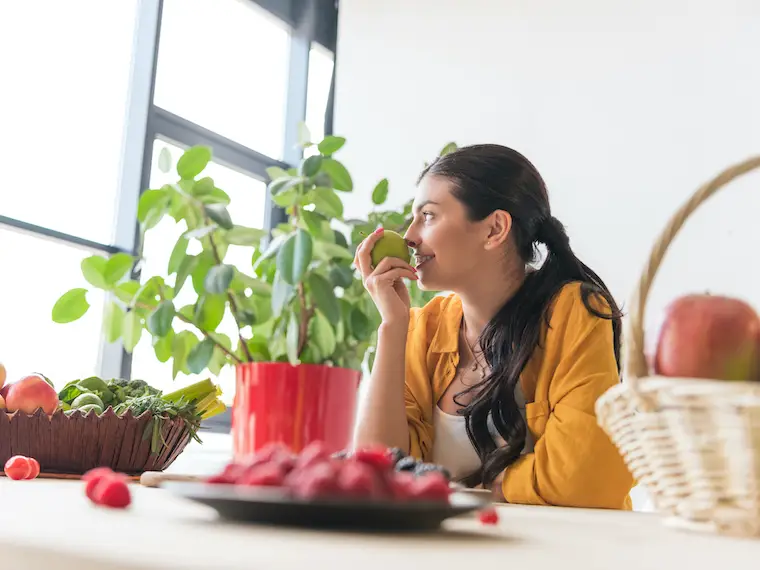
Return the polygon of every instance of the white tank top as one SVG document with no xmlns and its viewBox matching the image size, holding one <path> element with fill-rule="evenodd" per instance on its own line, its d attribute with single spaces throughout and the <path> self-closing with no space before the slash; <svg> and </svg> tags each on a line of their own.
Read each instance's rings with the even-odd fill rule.
<svg viewBox="0 0 760 570">
<path fill-rule="evenodd" d="M 445 413 L 436 405 L 434 409 L 434 428 L 433 461 L 449 470 L 453 479 L 457 480 L 472 473 L 480 467 L 480 460 L 466 432 L 466 417 Z M 515 398 L 524 420 L 526 419 L 525 412 L 525 400 L 519 381 L 515 390 Z M 489 432 L 499 446 L 505 443 L 496 430 L 491 417 L 489 415 L 488 422 Z M 526 436 L 526 441 L 522 453 L 533 452 L 534 444 L 533 436 L 528 429 Z"/>
</svg>

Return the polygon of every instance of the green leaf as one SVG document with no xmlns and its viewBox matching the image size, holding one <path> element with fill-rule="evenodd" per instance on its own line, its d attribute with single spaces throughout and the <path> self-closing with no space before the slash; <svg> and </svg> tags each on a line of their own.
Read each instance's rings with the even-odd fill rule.
<svg viewBox="0 0 760 570">
<path fill-rule="evenodd" d="M 341 259 L 349 261 L 353 261 L 354 257 L 347 249 L 336 244 L 320 241 L 314 243 L 314 252 L 316 256 L 324 260 L 337 259 Z"/>
<path fill-rule="evenodd" d="M 148 189 L 141 194 L 138 204 L 137 218 L 140 223 L 153 227 L 160 219 L 161 215 L 156 215 L 152 213 L 155 211 L 163 211 L 168 205 L 170 196 L 166 189 Z M 152 225 L 147 224 L 149 218 L 155 218 Z"/>
<path fill-rule="evenodd" d="M 332 180 L 333 186 L 336 190 L 345 191 L 352 191 L 353 187 L 353 183 L 349 173 L 343 164 L 336 160 L 331 158 L 323 159 L 322 166 L 322 171 L 328 174 Z"/>
<path fill-rule="evenodd" d="M 142 331 L 142 322 L 140 316 L 136 311 L 133 310 L 126 313 L 123 323 L 123 329 L 122 333 L 124 348 L 126 352 L 131 353 L 140 340 Z"/>
<path fill-rule="evenodd" d="M 52 320 L 57 323 L 67 323 L 75 321 L 82 317 L 86 313 L 90 306 L 86 298 L 87 289 L 82 288 L 76 288 L 70 290 L 62 295 L 55 303 L 52 310 Z"/>
<path fill-rule="evenodd" d="M 300 212 L 300 216 L 306 227 L 307 231 L 316 239 L 325 239 L 326 237 L 322 229 L 322 222 L 325 221 L 321 216 L 313 212 L 307 210 L 303 210 Z"/>
<path fill-rule="evenodd" d="M 193 186 L 192 193 L 197 197 L 211 194 L 215 188 L 215 184 L 213 179 L 209 177 L 205 177 L 195 182 Z"/>
<path fill-rule="evenodd" d="M 337 136 L 327 135 L 318 145 L 318 149 L 321 154 L 325 155 L 329 155 L 333 154 L 339 150 L 345 144 L 346 140 L 345 138 Z"/>
<path fill-rule="evenodd" d="M 312 259 L 313 247 L 313 242 L 311 236 L 305 231 L 300 228 L 288 237 L 278 252 L 277 257 L 277 268 L 283 279 L 292 285 L 297 284 L 302 278 Z"/>
<path fill-rule="evenodd" d="M 225 233 L 226 242 L 232 245 L 249 246 L 256 246 L 260 243 L 261 239 L 267 235 L 266 230 L 236 225 Z"/>
<path fill-rule="evenodd" d="M 182 288 L 188 276 L 194 272 L 198 264 L 198 256 L 186 256 L 181 261 L 177 270 L 174 288 L 174 296 L 177 296 Z"/>
<path fill-rule="evenodd" d="M 235 270 L 234 266 L 222 264 L 223 265 L 217 265 L 211 268 L 206 276 L 204 283 L 205 290 L 209 293 L 216 294 L 226 293 L 229 288 L 235 274 Z"/>
<path fill-rule="evenodd" d="M 377 184 L 372 193 L 372 202 L 377 205 L 381 205 L 385 203 L 387 199 L 389 190 L 389 183 L 386 177 Z"/>
<path fill-rule="evenodd" d="M 148 317 L 147 322 L 147 328 L 153 335 L 161 337 L 166 335 L 171 328 L 175 313 L 175 309 L 173 303 L 169 300 L 165 300 L 158 305 Z"/>
<path fill-rule="evenodd" d="M 231 201 L 229 196 L 226 192 L 216 187 L 209 193 L 198 197 L 201 202 L 205 204 L 216 204 L 229 205 Z"/>
<path fill-rule="evenodd" d="M 336 340 L 334 330 L 327 318 L 318 309 L 309 324 L 309 336 L 310 342 L 314 343 L 318 349 L 323 359 L 327 359 L 332 355 L 336 348 Z"/>
<path fill-rule="evenodd" d="M 187 356 L 195 345 L 198 344 L 198 339 L 191 331 L 183 331 L 178 334 L 175 337 L 172 349 L 173 355 L 173 380 L 179 372 L 186 370 L 187 362 Z"/>
<path fill-rule="evenodd" d="M 153 346 L 156 357 L 159 361 L 163 363 L 167 362 L 172 355 L 173 345 L 175 334 L 173 330 L 170 330 L 168 334 L 163 337 L 153 337 Z"/>
<path fill-rule="evenodd" d="M 281 168 L 276 166 L 272 166 L 265 169 L 266 172 L 270 179 L 270 180 L 274 180 L 279 178 L 288 177 L 288 172 Z"/>
<path fill-rule="evenodd" d="M 210 161 L 212 156 L 211 148 L 204 146 L 196 145 L 186 150 L 177 162 L 177 172 L 182 179 L 190 180 L 193 179 L 204 170 Z"/>
<path fill-rule="evenodd" d="M 334 265 L 330 271 L 330 279 L 334 285 L 345 289 L 352 285 L 354 281 L 354 270 L 350 267 L 342 265 Z"/>
<path fill-rule="evenodd" d="M 354 307 L 350 315 L 350 328 L 353 336 L 358 340 L 365 340 L 369 338 L 372 332 L 369 319 L 358 307 Z"/>
<path fill-rule="evenodd" d="M 92 285 L 100 289 L 108 289 L 108 284 L 105 275 L 108 259 L 99 255 L 92 255 L 82 260 L 80 265 L 82 273 L 86 280 Z"/>
<path fill-rule="evenodd" d="M 192 271 L 192 281 L 194 290 L 200 295 L 205 293 L 205 286 L 204 285 L 206 277 L 210 269 L 216 264 L 213 255 L 209 252 L 204 252 L 198 256 L 197 255 L 195 266 Z"/>
<path fill-rule="evenodd" d="M 338 245 L 345 248 L 349 247 L 346 237 L 341 231 L 335 230 L 331 230 L 333 234 L 334 239 L 333 241 Z"/>
<path fill-rule="evenodd" d="M 440 150 L 439 156 L 444 156 L 454 151 L 458 148 L 457 144 L 455 142 L 451 142 L 447 144 L 446 144 L 441 151 Z"/>
<path fill-rule="evenodd" d="M 300 327 L 298 319 L 295 313 L 291 313 L 288 322 L 286 337 L 286 349 L 288 360 L 293 365 L 297 365 L 299 353 L 298 347 L 299 343 L 299 331 Z"/>
<path fill-rule="evenodd" d="M 300 168 L 300 174 L 305 177 L 310 177 L 315 175 L 320 169 L 323 160 L 322 156 L 318 155 L 314 155 L 309 157 L 302 161 Z"/>
<path fill-rule="evenodd" d="M 272 286 L 266 281 L 248 275 L 236 269 L 235 276 L 233 279 L 232 288 L 236 290 L 243 289 L 250 289 L 253 294 L 267 296 L 272 294 Z"/>
<path fill-rule="evenodd" d="M 298 134 L 298 146 L 311 146 L 311 135 L 310 131 L 307 126 L 304 122 L 299 122 L 297 134 Z"/>
<path fill-rule="evenodd" d="M 282 314 L 284 308 L 293 298 L 295 294 L 295 288 L 283 280 L 278 273 L 275 277 L 272 291 L 271 304 L 273 316 L 277 318 Z"/>
<path fill-rule="evenodd" d="M 187 366 L 189 371 L 194 374 L 200 374 L 207 366 L 212 357 L 215 345 L 210 339 L 206 338 L 201 342 L 194 346 L 187 357 Z"/>
<path fill-rule="evenodd" d="M 183 234 L 183 237 L 187 239 L 196 239 L 201 240 L 219 227 L 215 224 L 211 224 L 213 225 L 202 226 L 198 228 L 188 231 Z"/>
<path fill-rule="evenodd" d="M 332 286 L 324 277 L 315 273 L 311 273 L 308 279 L 309 290 L 317 307 L 323 312 L 331 324 L 336 325 L 340 319 L 340 308 Z"/>
<path fill-rule="evenodd" d="M 124 253 L 117 253 L 108 259 L 104 272 L 104 277 L 106 282 L 109 286 L 113 286 L 123 278 L 131 269 L 135 260 L 131 255 Z"/>
<path fill-rule="evenodd" d="M 158 158 L 158 167 L 161 172 L 166 173 L 170 173 L 172 166 L 172 160 L 171 153 L 167 147 L 163 147 L 160 152 Z"/>
<path fill-rule="evenodd" d="M 282 208 L 287 208 L 291 206 L 296 203 L 300 195 L 299 189 L 296 187 L 291 187 L 272 196 L 272 199 L 275 204 Z"/>
<path fill-rule="evenodd" d="M 204 205 L 204 211 L 207 216 L 221 227 L 225 229 L 230 230 L 234 227 L 229 213 L 226 207 L 220 204 L 210 204 L 208 205 Z"/>
<path fill-rule="evenodd" d="M 215 331 L 223 319 L 226 307 L 227 300 L 226 295 L 210 294 L 201 296 L 198 300 L 195 310 L 194 318 L 201 329 L 207 332 Z"/>
<path fill-rule="evenodd" d="M 186 257 L 188 241 L 184 236 L 180 236 L 177 241 L 170 255 L 167 272 L 170 275 L 178 271 L 183 261 Z"/>
<path fill-rule="evenodd" d="M 118 299 L 125 303 L 131 303 L 140 287 L 140 283 L 136 281 L 125 281 L 125 282 L 118 284 L 115 288 L 113 292 Z"/>
<path fill-rule="evenodd" d="M 319 187 L 309 192 L 306 197 L 310 202 L 314 204 L 316 211 L 329 217 L 340 218 L 343 216 L 343 204 L 340 198 L 331 188 L 323 187 Z"/>
<path fill-rule="evenodd" d="M 118 304 L 112 301 L 107 305 L 104 316 L 104 331 L 107 342 L 112 343 L 119 339 L 122 334 L 122 330 L 124 319 L 124 312 Z"/>
</svg>

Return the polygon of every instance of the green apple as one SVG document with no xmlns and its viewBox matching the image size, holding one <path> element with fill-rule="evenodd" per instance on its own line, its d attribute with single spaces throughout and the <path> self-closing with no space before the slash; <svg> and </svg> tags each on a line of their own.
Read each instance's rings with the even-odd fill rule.
<svg viewBox="0 0 760 570">
<path fill-rule="evenodd" d="M 395 257 L 400 259 L 407 263 L 411 261 L 411 255 L 405 239 L 401 235 L 394 231 L 390 230 L 384 230 L 383 234 L 375 244 L 371 252 L 371 258 L 373 266 L 377 267 L 380 262 L 387 257 Z"/>
</svg>

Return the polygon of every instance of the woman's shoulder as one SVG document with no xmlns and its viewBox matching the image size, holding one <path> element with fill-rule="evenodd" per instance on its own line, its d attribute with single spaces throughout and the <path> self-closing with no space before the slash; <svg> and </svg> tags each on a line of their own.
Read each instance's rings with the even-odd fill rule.
<svg viewBox="0 0 760 570">
<path fill-rule="evenodd" d="M 556 294 L 551 304 L 549 324 L 551 329 L 562 329 L 568 326 L 590 324 L 600 320 L 606 320 L 593 313 L 595 312 L 604 315 L 611 315 L 611 306 L 601 294 L 588 288 L 588 285 L 580 281 L 574 281 L 564 285 Z"/>
</svg>

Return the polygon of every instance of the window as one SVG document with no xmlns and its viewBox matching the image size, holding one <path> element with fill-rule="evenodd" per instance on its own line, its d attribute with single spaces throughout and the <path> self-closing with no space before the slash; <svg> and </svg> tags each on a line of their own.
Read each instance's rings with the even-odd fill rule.
<svg viewBox="0 0 760 570">
<path fill-rule="evenodd" d="M 2 127 L 3 189 L 0 193 L 0 214 L 105 244 L 112 243 L 116 198 L 118 194 L 119 173 L 137 1 L 69 0 L 65 2 L 13 2 L 9 13 L 4 9 L 8 24 L 0 34 L 0 76 L 4 79 L 0 97 L 0 123 Z"/>
<path fill-rule="evenodd" d="M 273 158 L 281 158 L 283 151 L 290 34 L 286 25 L 248 0 L 164 0 L 155 100 L 157 106 Z"/>
<path fill-rule="evenodd" d="M 216 186 L 224 190 L 230 197 L 229 211 L 234 223 L 250 227 L 264 228 L 266 201 L 266 184 L 257 179 L 212 161 L 203 172 L 214 179 Z M 171 252 L 179 236 L 187 230 L 184 221 L 177 225 L 172 218 L 166 217 L 154 228 L 147 232 L 143 253 L 144 261 L 143 270 L 144 280 L 153 275 L 165 275 Z M 150 335 L 145 332 L 133 355 L 132 376 L 143 379 L 162 390 L 169 390 L 197 381 L 199 377 L 180 374 L 172 381 L 172 362 L 162 363 L 155 358 Z M 176 175 L 163 173 L 157 167 L 159 155 L 163 148 L 169 151 L 173 168 L 184 149 L 170 143 L 158 140 L 154 144 L 150 188 L 160 188 L 163 184 L 176 182 Z M 238 267 L 247 273 L 251 272 L 251 247 L 229 246 L 225 262 Z M 230 398 L 234 391 L 234 370 L 224 369 L 218 380 L 224 392 L 223 399 L 231 403 Z M 218 330 L 234 340 L 237 336 L 237 326 L 228 310 Z M 174 301 L 177 307 L 192 303 L 196 298 L 191 287 L 185 287 Z M 187 249 L 191 253 L 198 253 L 201 247 L 195 241 L 190 247 L 196 246 L 198 250 Z M 188 325 L 184 330 L 197 331 Z M 174 325 L 184 325 L 176 321 Z"/>
<path fill-rule="evenodd" d="M 321 141 L 325 135 L 325 120 L 327 112 L 334 65 L 334 58 L 332 53 L 317 43 L 312 43 L 309 55 L 309 65 L 307 95 L 306 124 L 312 136 L 312 141 Z"/>
<path fill-rule="evenodd" d="M 14 381 L 23 376 L 35 372 L 47 375 L 58 389 L 72 379 L 83 378 L 98 373 L 102 318 L 106 299 L 102 292 L 90 291 L 87 296 L 90 307 L 86 315 L 76 322 L 63 325 L 52 322 L 51 312 L 56 300 L 69 289 L 79 287 L 90 288 L 80 272 L 81 259 L 90 256 L 92 252 L 32 235 L 0 227 L 0 267 L 4 267 L 4 277 L 0 281 L 0 359 L 6 367 L 9 381 Z"/>
</svg>

